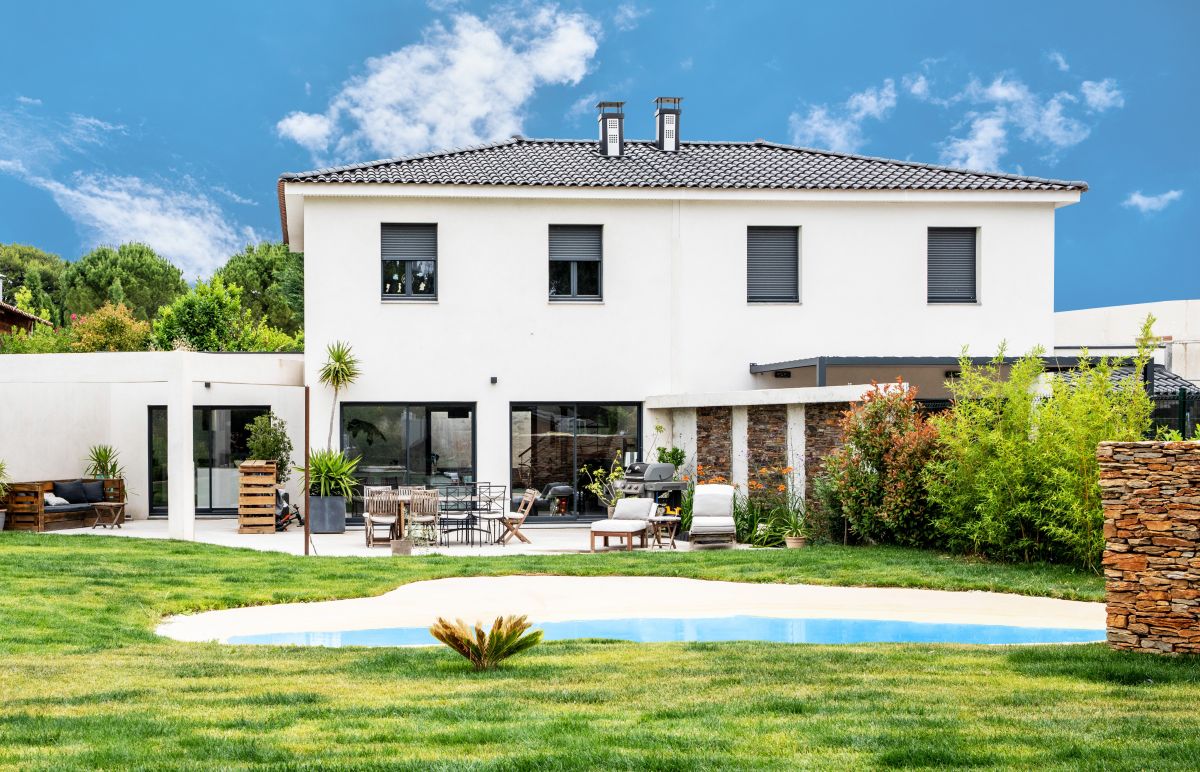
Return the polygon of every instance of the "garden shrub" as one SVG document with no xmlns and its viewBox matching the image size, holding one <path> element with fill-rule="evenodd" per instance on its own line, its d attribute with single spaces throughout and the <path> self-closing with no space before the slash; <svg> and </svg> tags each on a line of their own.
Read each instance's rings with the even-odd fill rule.
<svg viewBox="0 0 1200 772">
<path fill-rule="evenodd" d="M 939 452 L 924 474 L 925 486 L 939 510 L 935 525 L 940 542 L 948 548 L 1004 560 L 1065 562 L 1098 571 L 1103 544 L 1103 520 L 1096 449 L 1098 442 L 1142 440 L 1150 430 L 1152 405 L 1139 374 L 1152 355 L 1151 316 L 1142 327 L 1132 373 L 1120 379 L 1115 375 L 1116 362 L 1106 357 L 1091 362 L 1084 350 L 1076 371 L 1047 379 L 1041 349 L 1035 349 L 1005 371 L 1003 347 L 990 364 L 975 366 L 963 355 L 960 377 L 949 384 L 955 400 L 953 410 L 933 419 L 939 433 Z"/>
<path fill-rule="evenodd" d="M 91 314 L 74 320 L 71 329 L 73 339 L 71 345 L 72 351 L 87 352 L 107 351 L 114 352 L 144 351 L 148 348 L 150 340 L 150 323 L 133 318 L 131 310 L 122 303 L 114 304 L 108 303 Z"/>
<path fill-rule="evenodd" d="M 794 470 L 790 467 L 763 467 L 752 473 L 745 494 L 740 489 L 735 491 L 734 504 L 734 517 L 737 541 L 763 547 L 783 546 L 783 534 L 780 527 L 781 523 L 794 521 L 805 522 L 806 510 L 802 492 L 794 485 L 791 475 Z"/>
<path fill-rule="evenodd" d="M 937 433 L 916 402 L 916 390 L 899 384 L 874 384 L 861 402 L 854 403 L 843 415 L 841 422 L 843 445 L 825 460 L 823 478 L 817 485 L 826 513 L 826 527 L 836 537 L 836 527 L 843 522 L 860 539 L 878 543 L 928 547 L 935 539 L 930 526 L 930 503 L 925 491 L 922 470 L 935 453 Z"/>
</svg>

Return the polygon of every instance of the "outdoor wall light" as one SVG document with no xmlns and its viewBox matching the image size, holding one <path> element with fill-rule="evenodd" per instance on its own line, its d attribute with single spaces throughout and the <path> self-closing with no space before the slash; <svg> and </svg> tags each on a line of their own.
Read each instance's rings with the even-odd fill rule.
<svg viewBox="0 0 1200 772">
<path fill-rule="evenodd" d="M 491 376 L 490 379 L 490 383 L 493 384 L 497 384 L 498 382 L 498 377 L 496 376 Z"/>
<path fill-rule="evenodd" d="M 204 382 L 204 388 L 206 389 L 210 389 L 211 387 L 211 382 Z"/>
</svg>

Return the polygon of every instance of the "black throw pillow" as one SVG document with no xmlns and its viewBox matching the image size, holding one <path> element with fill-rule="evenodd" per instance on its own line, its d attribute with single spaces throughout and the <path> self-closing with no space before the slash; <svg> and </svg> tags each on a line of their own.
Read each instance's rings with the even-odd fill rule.
<svg viewBox="0 0 1200 772">
<path fill-rule="evenodd" d="M 104 501 L 104 484 L 100 481 L 89 481 L 82 484 L 83 489 L 87 503 L 97 503 Z"/>
<path fill-rule="evenodd" d="M 82 480 L 79 479 L 67 482 L 53 482 L 54 495 L 67 500 L 70 504 L 83 504 L 88 502 L 83 485 Z"/>
</svg>

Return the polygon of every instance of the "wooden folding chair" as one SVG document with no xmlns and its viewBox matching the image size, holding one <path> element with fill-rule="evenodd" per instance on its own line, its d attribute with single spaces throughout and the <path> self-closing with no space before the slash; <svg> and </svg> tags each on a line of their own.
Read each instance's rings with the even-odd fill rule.
<svg viewBox="0 0 1200 772">
<path fill-rule="evenodd" d="M 396 535 L 399 518 L 399 502 L 397 494 L 392 488 L 384 486 L 364 486 L 364 516 L 366 543 L 367 547 L 373 547 L 376 541 L 375 528 L 381 526 L 387 526 L 390 538 Z"/>
<path fill-rule="evenodd" d="M 523 495 L 516 512 L 506 513 L 501 522 L 505 529 L 505 533 L 499 539 L 499 544 L 505 544 L 514 537 L 527 544 L 532 543 L 521 531 L 521 527 L 532 510 L 539 493 L 533 489 L 527 489 Z"/>
<path fill-rule="evenodd" d="M 437 544 L 437 522 L 439 514 L 439 505 L 440 497 L 438 491 L 434 489 L 417 489 L 412 492 L 409 504 L 407 521 L 410 535 L 415 544 L 426 546 Z"/>
</svg>

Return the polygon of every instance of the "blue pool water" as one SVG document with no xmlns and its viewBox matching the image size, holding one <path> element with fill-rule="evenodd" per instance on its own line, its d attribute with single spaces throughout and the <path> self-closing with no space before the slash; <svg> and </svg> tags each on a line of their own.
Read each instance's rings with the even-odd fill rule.
<svg viewBox="0 0 1200 772">
<path fill-rule="evenodd" d="M 878 642 L 992 644 L 1075 643 L 1102 641 L 1106 638 L 1104 629 L 1086 629 L 915 622 L 890 620 L 778 618 L 750 616 L 734 616 L 714 618 L 637 618 L 548 622 L 535 625 L 535 629 L 542 629 L 546 640 L 597 638 L 644 642 L 703 642 L 749 640 L 789 643 L 837 644 Z M 322 632 L 293 632 L 229 637 L 228 643 L 322 646 L 330 647 L 359 646 L 367 647 L 428 645 L 437 643 L 426 627 L 398 627 L 392 628 Z"/>
</svg>

